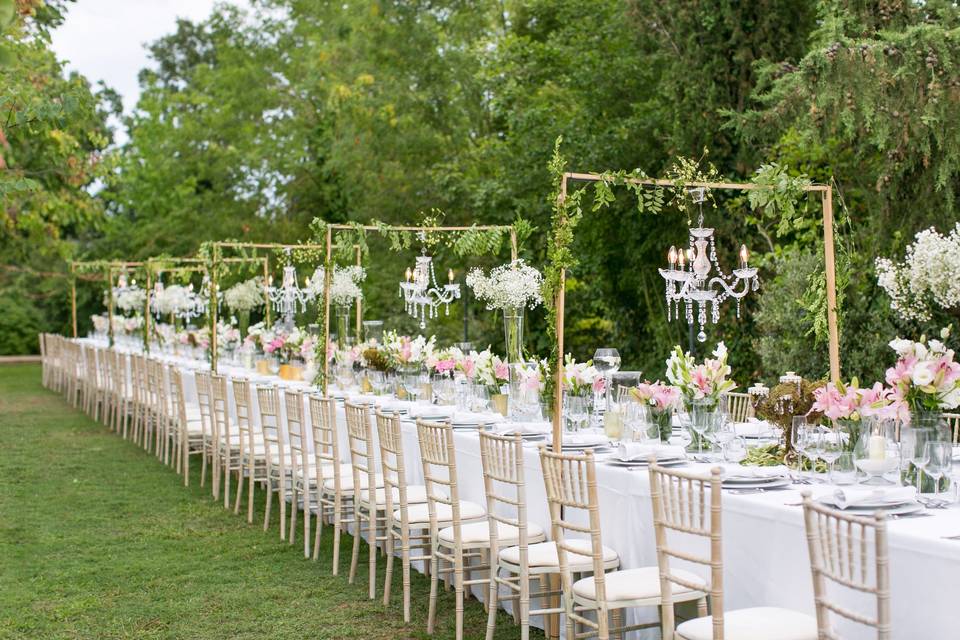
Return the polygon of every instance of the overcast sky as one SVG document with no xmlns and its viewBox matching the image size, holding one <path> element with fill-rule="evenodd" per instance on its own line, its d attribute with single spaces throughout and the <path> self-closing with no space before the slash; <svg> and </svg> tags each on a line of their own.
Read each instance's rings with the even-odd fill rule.
<svg viewBox="0 0 960 640">
<path fill-rule="evenodd" d="M 79 71 L 94 83 L 100 79 L 122 95 L 125 112 L 130 113 L 136 104 L 139 94 L 137 75 L 140 69 L 148 65 L 147 52 L 144 45 L 174 31 L 177 16 L 197 21 L 209 16 L 215 4 L 214 0 L 79 0 L 69 4 L 65 23 L 52 34 L 52 46 L 58 57 L 66 61 L 68 69 Z M 125 139 L 124 132 L 117 130 L 118 143 Z"/>
</svg>

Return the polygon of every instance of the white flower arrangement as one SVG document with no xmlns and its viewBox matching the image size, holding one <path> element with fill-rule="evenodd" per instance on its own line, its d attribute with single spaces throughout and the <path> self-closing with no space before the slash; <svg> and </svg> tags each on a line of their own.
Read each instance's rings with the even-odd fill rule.
<svg viewBox="0 0 960 640">
<path fill-rule="evenodd" d="M 241 343 L 241 335 L 239 329 L 231 324 L 223 321 L 218 321 L 217 326 L 218 341 L 224 349 L 234 349 L 239 347 Z"/>
<path fill-rule="evenodd" d="M 364 267 L 354 265 L 345 267 L 335 266 L 330 287 L 330 300 L 333 305 L 348 305 L 359 299 L 363 299 L 363 293 L 359 285 L 365 279 L 366 273 Z M 310 299 L 322 299 L 324 286 L 325 270 L 322 266 L 317 268 L 308 280 L 306 291 Z"/>
<path fill-rule="evenodd" d="M 106 334 L 109 330 L 110 323 L 109 316 L 96 314 L 90 316 L 93 326 L 95 332 L 101 334 Z"/>
<path fill-rule="evenodd" d="M 563 369 L 564 389 L 576 395 L 581 395 L 588 392 L 601 393 L 605 390 L 605 378 L 593 365 L 592 360 L 577 363 L 571 354 L 566 354 Z"/>
<path fill-rule="evenodd" d="M 415 365 L 423 365 L 433 360 L 436 340 L 435 335 L 429 338 L 419 335 L 414 338 L 407 336 L 400 336 L 393 331 L 385 332 L 382 348 L 391 364 L 395 367 L 399 367 Z"/>
<path fill-rule="evenodd" d="M 542 274 L 535 268 L 526 264 L 521 258 L 492 269 L 488 277 L 480 268 L 471 269 L 466 278 L 466 283 L 473 291 L 476 298 L 485 302 L 488 309 L 521 309 L 525 307 L 534 308 L 543 302 L 541 291 L 543 280 Z"/>
<path fill-rule="evenodd" d="M 680 346 L 676 346 L 666 362 L 666 377 L 670 383 L 678 388 L 685 400 L 709 400 L 718 401 L 722 395 L 736 388 L 736 383 L 728 378 L 731 373 L 731 368 L 727 363 L 728 353 L 724 343 L 720 342 L 712 354 L 714 358 L 705 358 L 703 364 L 697 364 L 692 355 L 683 352 Z"/>
<path fill-rule="evenodd" d="M 127 313 L 142 310 L 146 299 L 146 292 L 138 286 L 133 285 L 120 290 L 116 293 L 115 300 L 116 307 L 120 310 Z"/>
<path fill-rule="evenodd" d="M 928 321 L 931 317 L 931 307 L 935 305 L 944 309 L 954 309 L 960 307 L 960 221 L 948 235 L 941 234 L 931 227 L 917 233 L 913 242 L 907 247 L 904 261 L 898 264 L 887 258 L 876 258 L 876 264 L 879 284 L 891 298 L 891 308 L 906 320 Z"/>
<path fill-rule="evenodd" d="M 162 315 L 176 314 L 192 308 L 196 306 L 197 298 L 196 294 L 189 288 L 181 285 L 171 285 L 157 291 L 151 299 L 151 308 L 156 313 Z"/>
<path fill-rule="evenodd" d="M 264 294 L 263 278 L 259 276 L 236 284 L 225 291 L 223 295 L 225 304 L 233 311 L 238 312 L 250 311 L 263 305 L 265 301 Z"/>
</svg>

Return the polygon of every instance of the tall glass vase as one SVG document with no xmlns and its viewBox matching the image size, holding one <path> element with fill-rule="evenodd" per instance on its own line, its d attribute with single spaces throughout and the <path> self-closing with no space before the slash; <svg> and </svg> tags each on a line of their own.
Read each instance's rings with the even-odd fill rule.
<svg viewBox="0 0 960 640">
<path fill-rule="evenodd" d="M 506 359 L 508 363 L 519 363 L 523 362 L 522 349 L 523 351 L 523 329 L 524 309 L 522 308 L 508 308 L 503 310 L 506 351 Z"/>
<path fill-rule="evenodd" d="M 349 330 L 350 324 L 351 307 L 347 305 L 337 305 L 335 309 L 335 313 L 337 332 L 340 348 L 345 347 L 350 344 Z"/>
</svg>

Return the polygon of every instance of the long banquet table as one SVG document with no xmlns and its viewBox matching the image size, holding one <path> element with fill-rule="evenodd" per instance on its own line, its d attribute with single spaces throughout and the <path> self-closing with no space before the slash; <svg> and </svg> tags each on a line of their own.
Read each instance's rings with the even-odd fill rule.
<svg viewBox="0 0 960 640">
<path fill-rule="evenodd" d="M 801 487 L 753 494 L 723 493 L 724 591 L 726 609 L 756 606 L 779 606 L 814 614 L 813 593 L 800 499 Z M 960 533 L 960 508 L 955 504 L 946 509 L 926 510 L 928 516 L 888 520 L 888 537 L 892 591 L 893 638 L 960 638 L 954 607 L 960 599 L 960 541 L 941 538 Z M 622 569 L 656 565 L 648 471 L 606 465 L 598 454 L 597 477 L 603 543 L 619 552 Z M 485 505 L 478 435 L 475 431 L 456 431 L 455 436 L 460 498 Z M 528 518 L 549 530 L 549 517 L 536 442 L 525 444 Z M 424 482 L 414 421 L 402 421 L 408 482 Z M 846 590 L 833 596 L 838 603 L 870 616 L 874 614 L 872 602 Z M 852 640 L 875 637 L 863 626 L 846 624 L 834 615 L 835 632 Z M 345 417 L 340 401 L 337 416 L 343 460 L 348 463 Z M 195 402 L 194 364 L 184 368 L 187 400 Z M 274 377 L 269 381 L 282 389 L 315 390 L 302 383 L 290 383 Z M 250 371 L 222 366 L 220 372 L 228 376 L 254 377 Z M 692 462 L 685 468 L 709 472 L 711 464 Z M 688 541 L 689 551 L 700 550 L 699 541 Z M 645 620 L 653 620 L 654 611 L 641 613 Z M 259 416 L 253 408 L 255 426 L 259 426 Z M 256 384 L 265 383 L 264 377 L 255 377 Z M 659 637 L 653 630 L 648 637 Z"/>
</svg>

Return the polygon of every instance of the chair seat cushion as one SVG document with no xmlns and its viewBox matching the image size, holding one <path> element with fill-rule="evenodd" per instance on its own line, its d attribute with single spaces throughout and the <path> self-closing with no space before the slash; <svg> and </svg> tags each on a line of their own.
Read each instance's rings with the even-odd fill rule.
<svg viewBox="0 0 960 640">
<path fill-rule="evenodd" d="M 607 601 L 619 601 L 653 599 L 659 599 L 661 593 L 659 568 L 655 566 L 616 571 L 605 574 L 606 596 Z M 591 576 L 574 582 L 573 591 L 576 596 L 591 600 L 595 599 L 595 578 Z M 678 577 L 703 586 L 703 591 L 707 588 L 704 580 L 693 573 L 679 569 L 673 569 L 673 573 Z M 702 594 L 672 582 L 674 599 Z M 772 636 L 767 640 L 773 640 Z"/>
<path fill-rule="evenodd" d="M 754 607 L 724 612 L 724 640 L 816 640 L 818 636 L 817 623 L 814 617 L 788 609 L 773 607 Z M 676 628 L 677 637 L 686 640 L 712 640 L 713 616 L 706 616 L 684 622 Z"/>
<path fill-rule="evenodd" d="M 354 489 L 354 480 L 352 472 L 352 468 L 349 464 L 342 468 L 346 468 L 346 472 L 341 471 L 341 491 L 352 492 Z M 362 473 L 360 477 L 360 486 L 361 490 L 366 489 L 369 484 L 367 473 Z M 334 479 L 330 478 L 324 481 L 324 490 L 334 491 Z M 378 488 L 383 486 L 383 479 L 381 474 L 376 474 L 375 479 Z"/>
<path fill-rule="evenodd" d="M 531 568 L 542 567 L 559 567 L 559 562 L 556 544 L 552 541 L 528 545 L 528 564 Z M 582 550 L 583 554 L 567 553 L 567 559 L 572 571 L 592 571 L 591 545 L 589 540 L 572 539 L 567 541 L 567 545 Z M 500 552 L 500 558 L 504 561 L 517 566 L 520 565 L 520 548 L 515 546 L 504 549 Z M 618 562 L 618 555 L 616 551 L 603 545 L 602 550 L 604 564 L 614 563 Z"/>
<path fill-rule="evenodd" d="M 429 523 L 430 519 L 429 512 L 429 507 L 427 503 L 412 505 L 408 508 L 408 519 L 409 523 Z M 471 520 L 485 516 L 485 510 L 478 504 L 467 501 L 460 501 L 460 514 L 461 520 Z M 440 503 L 436 505 L 438 523 L 446 523 L 452 521 L 452 506 Z M 394 519 L 401 520 L 401 513 L 399 509 L 394 512 Z"/>
<path fill-rule="evenodd" d="M 490 537 L 489 522 L 478 522 L 461 526 L 462 543 L 467 544 L 489 543 Z M 499 547 L 508 546 L 514 546 L 519 544 L 519 528 L 497 521 L 497 535 Z M 528 542 L 535 543 L 545 539 L 544 529 L 534 522 L 527 522 Z M 454 531 L 452 526 L 440 530 L 438 535 L 440 540 L 447 542 L 454 542 Z"/>
<path fill-rule="evenodd" d="M 406 489 L 407 505 L 426 503 L 427 500 L 426 487 L 422 485 L 408 485 Z M 376 505 L 380 507 L 385 506 L 386 502 L 386 487 L 376 488 L 375 497 Z M 391 494 L 392 505 L 396 507 L 400 505 L 400 491 L 395 487 L 391 487 Z M 359 501 L 364 504 L 368 504 L 368 493 L 362 493 L 359 497 Z"/>
</svg>

